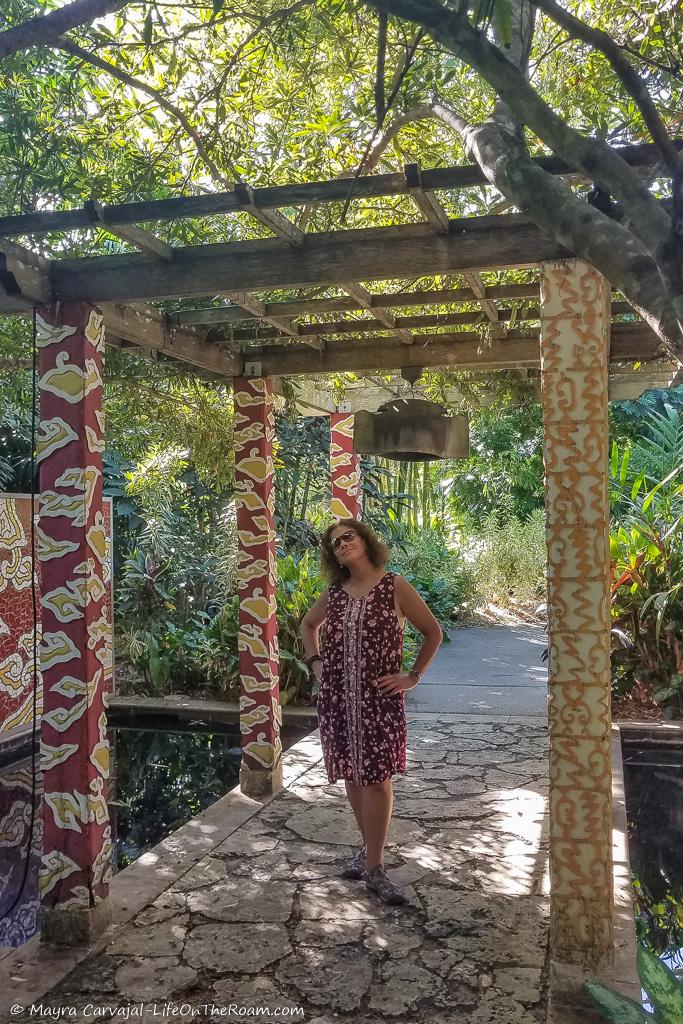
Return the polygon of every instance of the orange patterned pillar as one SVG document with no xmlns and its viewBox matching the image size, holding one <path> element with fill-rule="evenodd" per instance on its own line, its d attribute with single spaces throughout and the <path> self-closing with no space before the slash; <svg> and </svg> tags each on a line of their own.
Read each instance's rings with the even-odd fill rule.
<svg viewBox="0 0 683 1024">
<path fill-rule="evenodd" d="M 108 924 L 112 847 L 107 805 L 109 765 L 104 689 L 111 664 L 111 629 L 105 607 L 109 577 L 109 550 L 102 498 L 102 452 L 104 447 L 102 401 L 102 370 L 104 354 L 104 331 L 101 316 L 86 303 L 69 303 L 43 309 L 38 317 L 40 420 L 37 441 L 40 483 L 38 540 L 42 582 L 42 637 L 40 656 L 43 684 L 41 757 L 44 791 L 43 803 L 44 845 L 40 874 L 43 938 L 63 945 L 87 941 Z"/>
<path fill-rule="evenodd" d="M 353 414 L 336 413 L 331 415 L 330 424 L 331 513 L 334 518 L 339 519 L 350 518 L 359 519 L 361 515 L 360 490 L 360 460 L 353 448 Z"/>
<path fill-rule="evenodd" d="M 548 560 L 548 615 L 549 637 L 551 949 L 557 960 L 593 966 L 611 951 L 613 939 L 612 815 L 611 787 L 609 543 L 608 456 L 608 374 L 611 288 L 595 270 L 578 260 L 543 265 L 541 281 L 541 361 Z"/>
<path fill-rule="evenodd" d="M 263 378 L 236 378 L 234 388 L 235 497 L 238 539 L 238 562 L 240 690 L 240 722 L 243 752 L 240 779 L 242 791 L 249 796 L 258 797 L 269 794 L 282 785 L 281 742 L 280 738 L 281 712 L 279 697 L 279 659 L 276 608 L 276 553 L 275 546 L 273 441 L 275 432 L 271 381 Z"/>
</svg>

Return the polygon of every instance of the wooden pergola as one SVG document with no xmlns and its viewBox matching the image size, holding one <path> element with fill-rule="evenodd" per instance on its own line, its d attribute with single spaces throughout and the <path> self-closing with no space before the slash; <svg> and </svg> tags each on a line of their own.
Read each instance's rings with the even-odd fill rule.
<svg viewBox="0 0 683 1024">
<path fill-rule="evenodd" d="M 106 812 L 105 712 L 99 671 L 107 658 L 101 611 L 106 558 L 101 511 L 103 343 L 133 351 L 145 350 L 234 381 L 236 483 L 239 547 L 242 786 L 251 795 L 273 790 L 281 776 L 273 507 L 273 392 L 278 378 L 442 367 L 472 371 L 539 368 L 544 415 L 548 552 L 551 895 L 553 950 L 559 960 L 594 963 L 612 951 L 609 521 L 607 491 L 608 387 L 616 397 L 671 383 L 679 371 L 653 334 L 599 275 L 518 214 L 449 219 L 448 194 L 484 182 L 476 166 L 425 169 L 412 164 L 397 173 L 253 189 L 243 183 L 224 193 L 105 206 L 93 201 L 78 209 L 0 218 L 0 313 L 38 311 L 41 411 L 38 452 L 41 468 L 40 550 L 43 600 L 45 843 L 42 886 L 45 936 L 87 936 L 107 920 L 110 841 Z M 345 203 L 403 196 L 404 223 L 314 233 L 306 230 L 313 208 L 331 203 L 334 216 Z M 227 218 L 247 214 L 262 238 L 174 247 L 149 228 L 173 221 Z M 103 230 L 122 243 L 118 254 L 45 259 L 26 247 L 21 239 L 61 236 L 60 251 L 74 230 Z M 353 495 L 350 416 L 338 415 L 333 477 Z M 315 380 L 301 393 L 304 408 L 337 414 L 330 397 Z M 648 169 L 657 161 L 652 146 L 633 146 L 621 151 L 630 164 Z M 571 173 L 560 161 L 549 157 L 538 162 L 558 176 Z"/>
</svg>

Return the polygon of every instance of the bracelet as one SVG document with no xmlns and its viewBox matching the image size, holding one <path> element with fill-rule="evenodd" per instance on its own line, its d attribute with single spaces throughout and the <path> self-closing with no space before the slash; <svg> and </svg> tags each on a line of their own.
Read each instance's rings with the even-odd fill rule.
<svg viewBox="0 0 683 1024">
<path fill-rule="evenodd" d="M 423 672 L 420 671 L 413 667 L 407 674 L 410 678 L 414 678 L 417 684 L 420 680 L 422 678 Z"/>
<path fill-rule="evenodd" d="M 320 653 L 316 653 L 304 659 L 304 663 L 310 668 L 313 662 L 317 660 L 323 661 L 322 657 Z"/>
</svg>

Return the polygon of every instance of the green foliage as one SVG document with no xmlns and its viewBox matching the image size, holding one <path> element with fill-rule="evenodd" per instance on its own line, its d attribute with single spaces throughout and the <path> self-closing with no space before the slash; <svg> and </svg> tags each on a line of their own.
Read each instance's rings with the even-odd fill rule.
<svg viewBox="0 0 683 1024">
<path fill-rule="evenodd" d="M 518 602 L 537 602 L 544 598 L 546 585 L 546 557 L 545 518 L 543 510 L 534 510 L 525 521 L 514 514 L 510 505 L 503 503 L 498 512 L 490 517 L 486 523 L 479 542 L 480 546 L 475 565 L 475 572 L 480 594 L 485 600 L 505 605 L 513 598 Z"/>
<path fill-rule="evenodd" d="M 683 505 L 683 415 L 666 408 L 645 417 L 646 436 L 620 450 L 616 443 L 612 447 L 611 466 L 612 500 L 615 517 L 610 539 L 612 570 L 612 614 L 614 627 L 619 630 L 622 642 L 613 653 L 613 683 L 617 693 L 625 693 L 636 683 L 646 686 L 670 716 L 683 709 Z"/>
<path fill-rule="evenodd" d="M 453 464 L 448 489 L 452 513 L 470 532 L 479 533 L 504 504 L 514 517 L 524 522 L 534 511 L 543 508 L 542 419 L 540 404 L 531 402 L 521 406 L 486 406 L 474 412 L 470 424 L 470 457 L 462 462 Z"/>
<path fill-rule="evenodd" d="M 451 629 L 453 610 L 473 599 L 474 583 L 472 568 L 467 565 L 458 551 L 448 544 L 442 531 L 428 527 L 415 532 L 410 532 L 395 540 L 392 549 L 390 568 L 404 576 L 420 593 L 444 629 Z"/>
<path fill-rule="evenodd" d="M 585 989 L 603 1018 L 611 1024 L 678 1024 L 683 1018 L 683 983 L 663 961 L 639 945 L 637 953 L 638 974 L 642 985 L 647 994 L 653 1013 L 647 1012 L 641 1005 L 595 981 L 586 982 Z"/>
</svg>

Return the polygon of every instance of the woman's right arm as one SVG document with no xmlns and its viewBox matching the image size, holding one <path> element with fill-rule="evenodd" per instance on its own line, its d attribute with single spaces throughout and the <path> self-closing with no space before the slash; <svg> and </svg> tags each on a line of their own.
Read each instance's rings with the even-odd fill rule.
<svg viewBox="0 0 683 1024">
<path fill-rule="evenodd" d="M 301 632 L 305 654 L 307 660 L 320 653 L 319 648 L 319 631 L 326 617 L 327 610 L 328 590 L 326 589 L 311 607 L 304 617 L 301 624 Z"/>
</svg>

